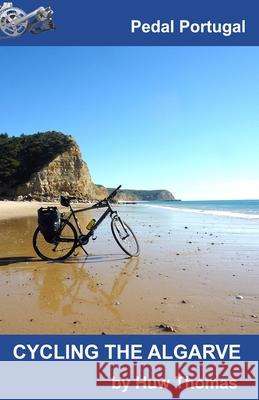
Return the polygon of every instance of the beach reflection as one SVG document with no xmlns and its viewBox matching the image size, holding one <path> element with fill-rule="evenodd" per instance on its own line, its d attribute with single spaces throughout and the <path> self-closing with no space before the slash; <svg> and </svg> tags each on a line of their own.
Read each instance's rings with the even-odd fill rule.
<svg viewBox="0 0 259 400">
<path fill-rule="evenodd" d="M 22 218 L 0 222 L 0 282 L 5 302 L 0 308 L 0 312 L 5 313 L 6 307 L 13 301 L 17 302 L 18 298 L 23 299 L 24 305 L 22 315 L 27 316 L 37 330 L 36 321 L 56 324 L 57 329 L 66 330 L 65 326 L 81 322 L 87 330 L 96 320 L 106 318 L 123 323 L 123 308 L 118 306 L 122 303 L 121 298 L 132 278 L 135 277 L 139 262 L 139 258 L 129 258 L 119 251 L 115 242 L 113 247 L 109 247 L 101 234 L 100 240 L 93 244 L 93 250 L 97 249 L 95 255 L 91 255 L 86 259 L 79 250 L 78 256 L 72 256 L 64 262 L 47 262 L 36 258 L 32 245 L 32 235 L 37 224 L 36 218 Z M 105 235 L 113 242 L 110 231 Z M 81 220 L 84 226 L 89 216 Z M 15 295 L 9 296 L 10 291 Z M 22 326 L 25 322 L 23 316 Z"/>
<path fill-rule="evenodd" d="M 127 259 L 127 261 L 119 271 L 113 282 L 110 290 L 104 288 L 104 283 L 101 279 L 97 279 L 94 275 L 89 272 L 87 267 L 91 264 L 91 257 L 86 261 L 76 264 L 64 264 L 65 268 L 54 265 L 48 269 L 44 269 L 40 272 L 33 272 L 33 279 L 38 288 L 39 296 L 39 306 L 41 310 L 47 310 L 56 312 L 60 310 L 64 316 L 77 315 L 81 313 L 77 310 L 77 306 L 82 304 L 89 305 L 97 305 L 112 313 L 115 318 L 122 318 L 117 306 L 121 295 L 128 284 L 131 278 L 137 272 L 139 260 L 135 258 Z M 107 255 L 102 258 L 107 260 Z"/>
</svg>

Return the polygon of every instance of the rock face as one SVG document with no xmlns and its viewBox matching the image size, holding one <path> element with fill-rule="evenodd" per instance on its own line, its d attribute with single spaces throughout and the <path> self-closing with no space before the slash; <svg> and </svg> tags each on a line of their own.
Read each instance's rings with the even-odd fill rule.
<svg viewBox="0 0 259 400">
<path fill-rule="evenodd" d="M 16 196 L 32 196 L 37 199 L 58 197 L 62 194 L 74 196 L 79 198 L 90 199 L 96 198 L 96 188 L 92 181 L 90 173 L 86 164 L 83 160 L 79 149 L 76 143 L 73 144 L 70 149 L 58 156 L 38 172 L 32 174 L 29 181 L 17 187 Z"/>
<path fill-rule="evenodd" d="M 2 152 L 0 155 L 0 194 L 3 198 L 23 200 L 43 200 L 47 201 L 58 200 L 62 194 L 65 195 L 75 196 L 78 200 L 97 200 L 105 198 L 114 189 L 108 189 L 101 185 L 95 185 L 92 181 L 90 173 L 87 165 L 82 158 L 79 148 L 72 136 L 65 135 L 61 132 L 49 131 L 30 135 L 21 135 L 21 137 L 10 137 L 6 134 L 0 134 L 0 145 Z M 174 200 L 174 196 L 169 191 L 163 190 L 125 190 L 120 191 L 116 198 L 118 200 L 125 201 Z"/>
</svg>

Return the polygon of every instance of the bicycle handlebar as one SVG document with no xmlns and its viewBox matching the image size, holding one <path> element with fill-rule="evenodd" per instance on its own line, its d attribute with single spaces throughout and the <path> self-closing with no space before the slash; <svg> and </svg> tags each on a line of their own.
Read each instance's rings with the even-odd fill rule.
<svg viewBox="0 0 259 400">
<path fill-rule="evenodd" d="M 107 200 L 109 200 L 116 196 L 117 192 L 119 191 L 122 186 L 123 185 L 118 186 L 107 198 Z"/>
</svg>

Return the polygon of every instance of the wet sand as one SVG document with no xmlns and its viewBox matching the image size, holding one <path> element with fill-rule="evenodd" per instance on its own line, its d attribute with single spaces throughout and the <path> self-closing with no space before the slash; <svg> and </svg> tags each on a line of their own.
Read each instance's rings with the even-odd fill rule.
<svg viewBox="0 0 259 400">
<path fill-rule="evenodd" d="M 48 207 L 49 205 L 53 205 L 57 206 L 63 210 L 64 212 L 64 208 L 60 206 L 60 203 L 50 203 L 34 201 L 28 202 L 4 201 L 0 201 L 0 221 L 3 220 L 16 218 L 33 216 L 37 215 L 37 210 L 41 207 Z M 82 204 L 77 203 L 79 204 L 74 205 L 77 207 L 82 207 Z"/>
<path fill-rule="evenodd" d="M 171 326 L 178 333 L 259 333 L 259 222 L 234 218 L 204 215 L 161 209 L 154 209 L 139 205 L 118 206 L 120 213 L 135 231 L 141 245 L 141 254 L 139 258 L 128 259 L 113 240 L 108 219 L 97 233 L 97 240 L 90 243 L 87 249 L 90 254 L 88 260 L 81 253 L 62 263 L 52 263 L 39 260 L 32 249 L 32 236 L 37 224 L 36 217 L 37 203 L 20 203 L 19 212 L 15 204 L 4 205 L 0 203 L 0 333 L 164 333 L 158 326 L 164 324 Z M 83 217 L 81 224 L 85 227 L 92 214 Z"/>
</svg>

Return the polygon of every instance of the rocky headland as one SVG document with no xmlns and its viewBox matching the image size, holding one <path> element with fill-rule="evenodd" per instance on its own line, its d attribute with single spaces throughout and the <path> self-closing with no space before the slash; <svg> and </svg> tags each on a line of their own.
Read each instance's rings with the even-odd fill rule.
<svg viewBox="0 0 259 400">
<path fill-rule="evenodd" d="M 87 201 L 98 200 L 105 197 L 113 189 L 108 189 L 101 185 L 96 185 L 92 180 L 90 172 L 86 162 L 83 159 L 79 147 L 72 136 L 65 135 L 62 133 L 53 131 L 28 135 L 23 135 L 19 137 L 10 137 L 6 134 L 0 134 L 0 195 L 1 199 L 51 201 L 59 199 L 61 194 L 74 196 L 83 201 Z M 174 196 L 169 191 L 163 190 L 141 191 L 143 190 L 122 190 L 117 197 L 118 201 L 163 200 L 174 200 Z"/>
</svg>

